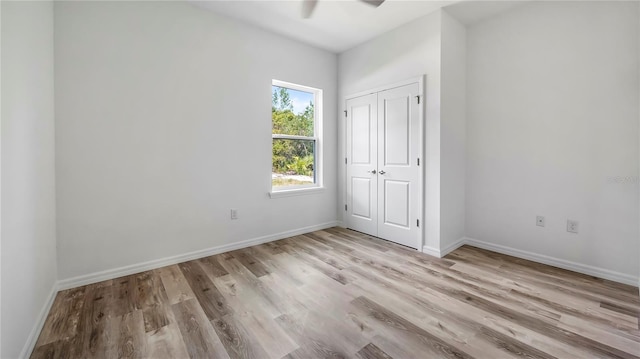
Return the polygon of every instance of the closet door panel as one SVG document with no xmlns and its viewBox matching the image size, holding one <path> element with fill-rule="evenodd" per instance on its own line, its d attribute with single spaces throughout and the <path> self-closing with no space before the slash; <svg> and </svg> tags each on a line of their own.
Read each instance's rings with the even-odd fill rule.
<svg viewBox="0 0 640 359">
<path fill-rule="evenodd" d="M 394 166 L 410 166 L 409 160 L 410 158 L 410 150 L 409 146 L 411 143 L 410 132 L 411 126 L 409 112 L 410 107 L 409 98 L 404 97 L 392 98 L 388 99 L 384 105 L 384 109 L 385 113 L 383 114 L 384 126 L 383 139 L 382 144 L 384 145 L 382 161 L 385 166 L 393 165 Z"/>
<path fill-rule="evenodd" d="M 418 101 L 419 87 L 417 83 L 383 91 L 378 93 L 378 212 L 380 218 L 378 222 L 378 236 L 391 241 L 417 249 L 420 245 L 419 240 L 418 214 L 421 203 L 419 192 L 419 168 L 416 162 L 420 155 L 420 123 Z"/>
<path fill-rule="evenodd" d="M 346 151 L 347 161 L 346 172 L 347 176 L 346 187 L 347 204 L 346 211 L 346 223 L 347 227 L 370 235 L 377 236 L 378 210 L 377 196 L 378 180 L 377 172 L 378 154 L 377 143 L 378 139 L 377 132 L 377 95 L 374 94 L 347 100 L 347 113 L 346 134 L 347 138 Z"/>
<path fill-rule="evenodd" d="M 410 193 L 410 183 L 406 181 L 386 180 L 384 182 L 385 187 L 384 192 L 385 197 L 383 202 L 384 202 L 383 220 L 385 225 L 396 226 L 405 229 L 409 228 L 410 222 L 409 216 L 410 214 L 410 203 L 409 199 Z"/>
</svg>

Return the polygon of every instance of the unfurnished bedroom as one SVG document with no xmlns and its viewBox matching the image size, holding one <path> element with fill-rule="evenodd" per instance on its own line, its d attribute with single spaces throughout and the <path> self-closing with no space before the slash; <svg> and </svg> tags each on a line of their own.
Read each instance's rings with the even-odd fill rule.
<svg viewBox="0 0 640 359">
<path fill-rule="evenodd" d="M 365 0 L 215 1 L 1 1 L 0 6 L 0 115 L 0 358 L 398 358 L 640 358 L 640 1 L 447 1 Z"/>
</svg>

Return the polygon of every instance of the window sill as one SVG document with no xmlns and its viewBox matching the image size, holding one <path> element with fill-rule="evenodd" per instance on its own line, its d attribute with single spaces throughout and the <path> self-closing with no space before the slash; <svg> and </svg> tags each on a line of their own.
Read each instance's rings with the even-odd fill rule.
<svg viewBox="0 0 640 359">
<path fill-rule="evenodd" d="M 316 194 L 324 192 L 324 187 L 313 187 L 309 188 L 303 188 L 284 190 L 272 191 L 268 193 L 271 199 L 278 198 L 306 195 Z"/>
</svg>

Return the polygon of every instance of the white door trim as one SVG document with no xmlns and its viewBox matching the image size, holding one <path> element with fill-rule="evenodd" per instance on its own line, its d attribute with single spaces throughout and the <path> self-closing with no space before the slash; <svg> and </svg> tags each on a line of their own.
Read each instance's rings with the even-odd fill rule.
<svg viewBox="0 0 640 359">
<path fill-rule="evenodd" d="M 379 86 L 371 89 L 353 93 L 344 97 L 342 102 L 343 106 L 341 114 L 346 110 L 348 100 L 367 95 L 404 86 L 418 82 L 420 101 L 418 108 L 420 121 L 419 128 L 420 133 L 419 140 L 420 164 L 418 194 L 419 192 L 420 202 L 417 215 L 420 221 L 420 226 L 416 240 L 418 250 L 421 251 L 424 245 L 424 236 L 425 230 L 424 228 L 426 221 L 424 217 L 425 200 L 424 195 L 425 191 L 424 186 L 425 170 L 426 166 L 425 153 L 425 130 L 426 126 L 425 109 L 426 100 L 425 87 L 426 75 L 422 75 L 385 85 Z M 344 120 L 342 125 L 344 137 L 343 142 L 343 149 L 340 155 L 340 162 L 344 165 L 343 186 L 343 197 L 344 205 L 347 201 L 347 177 L 346 164 L 343 159 L 346 158 L 347 138 L 347 125 L 346 116 L 338 116 Z M 344 220 L 343 222 L 346 227 L 347 224 L 346 217 L 343 216 Z"/>
</svg>

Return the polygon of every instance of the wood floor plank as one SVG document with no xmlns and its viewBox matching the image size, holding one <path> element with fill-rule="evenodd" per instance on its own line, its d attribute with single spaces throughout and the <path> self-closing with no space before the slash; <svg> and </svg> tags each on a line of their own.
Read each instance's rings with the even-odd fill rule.
<svg viewBox="0 0 640 359">
<path fill-rule="evenodd" d="M 165 289 L 165 291 L 169 300 L 169 304 L 176 304 L 176 303 L 195 298 L 195 295 L 186 279 L 177 265 L 170 265 L 172 266 L 163 267 L 156 270 L 156 272 L 160 277 Z"/>
<path fill-rule="evenodd" d="M 235 258 L 231 258 L 220 262 L 229 272 L 232 277 L 236 280 L 236 284 L 249 294 L 252 301 L 257 305 L 268 311 L 272 318 L 291 310 L 290 302 L 274 288 L 265 284 L 261 279 L 265 277 L 256 278 L 252 273 Z"/>
<path fill-rule="evenodd" d="M 384 253 L 388 251 L 389 249 L 387 245 L 377 243 L 374 237 L 369 236 L 362 233 L 357 232 L 349 230 L 345 230 L 340 228 L 329 228 L 319 232 L 325 232 L 333 234 L 338 236 L 349 241 L 354 242 L 364 247 L 378 251 Z"/>
<path fill-rule="evenodd" d="M 524 270 L 534 271 L 537 276 L 545 278 L 549 280 L 562 282 L 571 287 L 580 287 L 592 291 L 604 291 L 605 295 L 610 296 L 617 297 L 621 295 L 634 302 L 639 303 L 640 299 L 637 295 L 637 288 L 629 285 L 618 283 L 584 274 L 573 272 L 568 270 L 546 265 L 520 258 L 502 255 L 482 249 L 468 246 L 464 246 L 463 250 L 478 252 L 489 258 L 498 258 L 503 262 L 502 266 L 507 266 Z"/>
<path fill-rule="evenodd" d="M 329 234 L 329 233 L 321 231 L 317 231 L 319 232 L 314 232 L 303 234 L 302 236 L 306 238 L 312 240 L 310 241 L 304 241 L 301 243 L 313 243 L 317 245 L 321 245 L 322 246 L 322 250 L 329 250 L 333 249 L 333 245 L 332 247 L 331 244 L 326 242 L 325 238 L 332 235 Z"/>
<path fill-rule="evenodd" d="M 260 281 L 264 287 L 269 288 L 273 291 L 273 295 L 279 303 L 277 307 L 280 314 L 295 311 L 302 310 L 307 308 L 306 303 L 307 299 L 303 294 L 303 289 L 295 286 L 294 282 L 290 282 L 285 276 L 284 278 L 278 273 L 272 273 L 262 277 L 261 276 Z"/>
<path fill-rule="evenodd" d="M 297 349 L 300 346 L 290 338 L 281 327 L 277 325 L 276 321 L 272 318 L 262 315 L 257 311 L 248 310 L 242 313 L 235 315 L 235 319 L 242 324 L 244 328 L 251 328 L 251 334 L 265 351 L 268 358 L 278 359 Z"/>
<path fill-rule="evenodd" d="M 120 316 L 129 313 L 137 309 L 136 300 L 137 283 L 136 279 L 136 275 L 131 275 L 122 277 L 113 280 L 113 290 L 115 299 L 114 310 L 114 316 Z"/>
<path fill-rule="evenodd" d="M 215 278 L 227 275 L 229 274 L 225 268 L 219 263 L 218 258 L 214 256 L 207 257 L 196 260 L 201 266 L 206 273 L 211 277 L 209 278 Z"/>
<path fill-rule="evenodd" d="M 383 279 L 379 278 L 372 281 L 371 277 L 367 277 L 366 273 L 360 272 L 361 278 L 354 285 L 358 286 L 364 296 L 375 299 L 377 303 L 387 308 L 393 308 L 394 313 L 405 318 L 410 318 L 412 323 L 455 346 L 473 356 L 485 356 L 500 357 L 505 355 L 499 348 L 480 341 L 471 347 L 467 342 L 481 328 L 482 324 L 466 320 L 438 305 L 438 301 L 427 302 L 417 298 L 399 284 L 384 282 L 384 285 L 393 288 L 396 293 L 404 293 L 400 298 L 381 289 L 374 283 L 382 283 Z"/>
<path fill-rule="evenodd" d="M 463 313 L 463 319 L 478 323 L 482 323 L 486 326 L 516 340 L 535 348 L 539 348 L 548 353 L 559 358 L 586 358 L 594 356 L 592 352 L 586 348 L 570 344 L 548 334 L 543 332 L 532 330 L 523 323 L 487 312 L 481 309 L 467 303 L 453 299 L 447 295 L 437 291 L 419 291 L 415 293 L 425 308 L 430 308 L 429 303 L 437 303 L 450 313 Z M 472 348 L 476 346 L 476 342 L 467 342 Z"/>
<path fill-rule="evenodd" d="M 326 251 L 326 248 L 317 248 L 318 246 L 322 246 L 322 244 L 317 242 L 311 241 L 301 241 L 295 243 L 295 247 L 301 250 L 311 256 L 339 270 L 343 270 L 351 265 L 347 262 L 342 260 L 332 255 L 332 253 Z"/>
<path fill-rule="evenodd" d="M 62 340 L 69 340 L 75 337 L 80 316 L 85 303 L 85 293 L 88 287 L 82 287 L 59 292 L 55 299 L 36 346 L 38 346 Z"/>
<path fill-rule="evenodd" d="M 557 312 L 554 308 L 549 308 L 532 301 L 521 300 L 511 294 L 511 289 L 496 285 L 479 277 L 462 273 L 456 273 L 447 269 L 439 271 L 409 263 L 407 266 L 401 264 L 400 268 L 419 277 L 430 276 L 428 282 L 461 290 L 467 291 L 487 300 L 500 303 L 506 307 L 518 310 L 523 310 L 530 315 L 541 320 L 552 323 L 556 323 L 561 318 L 561 313 Z M 422 283 L 426 286 L 426 281 Z"/>
<path fill-rule="evenodd" d="M 404 280 L 409 277 L 412 282 L 425 286 L 428 285 L 430 289 L 434 289 L 448 296 L 473 305 L 484 310 L 507 319 L 514 320 L 514 318 L 519 318 L 518 323 L 524 323 L 528 328 L 536 331 L 544 335 L 551 333 L 566 340 L 577 340 L 581 341 L 582 345 L 598 355 L 607 355 L 617 357 L 628 357 L 628 354 L 611 347 L 568 331 L 559 330 L 556 326 L 547 324 L 541 320 L 505 307 L 501 305 L 497 305 L 487 300 L 463 290 L 458 289 L 453 286 L 439 284 L 433 280 L 426 282 L 420 277 L 397 269 L 386 273 L 397 279 Z M 375 269 L 381 270 L 379 267 Z M 632 355 L 630 357 L 636 357 Z M 477 305 L 482 304 L 482 306 Z"/>
<path fill-rule="evenodd" d="M 193 359 L 200 358 L 211 357 L 215 358 L 228 359 L 229 357 L 222 343 L 213 328 L 205 313 L 197 300 L 192 299 L 174 304 L 171 307 L 177 322 L 180 333 L 189 357 Z"/>
<path fill-rule="evenodd" d="M 295 243 L 292 240 L 283 247 L 286 252 L 301 261 L 307 264 L 325 275 L 330 278 L 344 285 L 349 284 L 350 278 L 344 274 L 341 270 L 336 268 L 325 262 L 320 259 L 316 258 L 302 250 L 296 247 Z"/>
<path fill-rule="evenodd" d="M 214 329 L 222 342 L 227 352 L 232 359 L 259 359 L 268 358 L 268 355 L 254 337 L 246 330 L 242 324 L 235 319 L 233 315 L 229 315 L 222 318 L 214 319 L 212 322 Z"/>
<path fill-rule="evenodd" d="M 603 308 L 600 303 L 583 297 L 572 296 L 566 293 L 554 291 L 520 281 L 516 278 L 511 277 L 507 278 L 499 276 L 494 272 L 489 271 L 476 265 L 471 265 L 463 263 L 458 263 L 450 268 L 450 272 L 457 272 L 472 273 L 476 276 L 484 278 L 495 285 L 505 286 L 509 288 L 509 294 L 514 297 L 526 302 L 542 306 L 561 314 L 587 319 L 594 324 L 615 330 L 630 331 L 637 331 L 638 327 L 637 319 L 633 317 L 614 311 L 609 311 Z"/>
<path fill-rule="evenodd" d="M 317 273 L 309 277 L 307 284 L 297 288 L 297 298 L 301 304 L 301 308 L 317 312 L 321 312 L 328 316 L 336 317 L 343 317 L 346 313 L 345 311 L 351 301 L 359 295 L 359 293 L 354 292 L 355 287 L 349 286 L 347 287 L 320 273 Z M 293 311 L 287 310 L 285 314 Z"/>
<path fill-rule="evenodd" d="M 443 258 L 431 257 L 412 249 L 358 232 L 335 227 L 59 292 L 55 299 L 31 356 L 35 358 L 356 358 L 635 358 L 640 359 L 640 298 L 637 288 L 464 245 Z"/>
<path fill-rule="evenodd" d="M 607 329 L 601 328 L 595 325 L 589 325 L 589 322 L 575 317 L 565 316 L 562 319 L 558 325 L 558 327 L 562 329 L 597 342 L 601 341 L 606 342 L 608 346 L 624 352 L 633 353 L 640 357 L 640 333 L 636 333 L 636 335 L 630 335 L 627 333 L 622 333 Z"/>
<path fill-rule="evenodd" d="M 147 355 L 147 343 L 144 328 L 144 323 L 141 310 L 135 310 L 115 318 L 111 321 L 113 336 L 114 340 L 110 343 L 112 347 L 108 349 L 111 354 L 120 358 L 145 358 Z M 110 357 L 108 355 L 104 357 Z"/>
<path fill-rule="evenodd" d="M 167 297 L 164 286 L 157 272 L 153 271 L 147 271 L 135 275 L 136 285 L 136 291 L 134 296 L 134 300 L 136 304 L 136 309 L 143 310 L 149 307 L 152 307 L 167 302 Z"/>
<path fill-rule="evenodd" d="M 606 315 L 596 308 L 588 307 L 575 309 L 567 306 L 563 302 L 559 303 L 535 296 L 530 294 L 526 294 L 516 290 L 511 290 L 511 294 L 532 302 L 541 304 L 554 309 L 561 313 L 565 317 L 569 316 L 582 319 L 586 321 L 591 325 L 610 330 L 633 335 L 637 337 L 640 333 L 637 328 L 636 324 L 636 320 L 629 317 L 621 318 L 614 315 Z"/>
<path fill-rule="evenodd" d="M 622 314 L 637 318 L 640 314 L 640 310 L 634 310 L 630 308 L 621 306 L 617 304 L 608 302 L 607 301 L 603 301 L 600 303 L 600 307 L 603 308 Z"/>
<path fill-rule="evenodd" d="M 284 252 L 283 251 L 280 247 L 280 245 L 276 242 L 269 242 L 257 247 L 260 247 L 265 248 L 268 252 L 269 254 L 274 255 L 280 254 Z"/>
<path fill-rule="evenodd" d="M 275 319 L 278 323 L 297 343 L 301 345 L 302 351 L 318 351 L 311 356 L 317 356 L 321 353 L 329 353 L 334 357 L 342 357 L 346 358 L 351 357 L 361 348 L 369 342 L 369 339 L 363 336 L 358 332 L 349 330 L 339 325 L 339 322 L 333 318 L 321 314 L 314 311 L 306 310 L 295 313 L 285 314 Z"/>
<path fill-rule="evenodd" d="M 373 343 L 369 343 L 359 351 L 356 354 L 358 358 L 363 359 L 393 359 L 392 357 L 379 348 Z"/>
<path fill-rule="evenodd" d="M 581 349 L 559 343 L 553 339 L 522 327 L 518 324 L 502 318 L 493 316 L 483 311 L 456 300 L 436 291 L 427 291 L 417 288 L 412 288 L 410 279 L 403 283 L 402 277 L 396 277 L 393 282 L 379 273 L 375 274 L 360 268 L 350 268 L 364 278 L 368 278 L 371 282 L 365 285 L 367 294 L 372 292 L 372 296 L 379 300 L 386 297 L 379 296 L 377 291 L 371 292 L 377 288 L 385 288 L 394 293 L 402 293 L 401 297 L 397 298 L 395 302 L 386 303 L 390 307 L 402 309 L 403 300 L 409 300 L 423 310 L 412 314 L 410 309 L 401 311 L 409 317 L 414 318 L 423 312 L 442 321 L 444 328 L 439 328 L 430 332 L 441 335 L 446 334 L 471 355 L 475 354 L 479 357 L 489 356 L 496 357 L 510 356 L 503 353 L 496 353 L 496 347 L 487 347 L 486 342 L 475 342 L 473 346 L 459 342 L 460 338 L 450 335 L 460 330 L 453 330 L 448 329 L 460 321 L 466 326 L 478 329 L 480 325 L 487 325 L 503 334 L 514 338 L 533 347 L 543 347 L 551 353 L 556 353 L 558 357 L 588 357 L 593 355 Z M 464 312 L 464 316 L 457 315 Z"/>
<path fill-rule="evenodd" d="M 99 358 L 107 352 L 112 339 L 109 330 L 110 321 L 113 316 L 113 289 L 111 283 L 100 283 L 87 286 L 85 298 L 85 303 L 80 321 L 83 330 L 77 335 L 83 335 L 82 342 L 82 357 L 87 358 Z"/>
<path fill-rule="evenodd" d="M 177 323 L 171 323 L 156 330 L 146 333 L 146 339 L 147 337 L 149 358 L 158 359 L 190 358 L 190 356 Z"/>
<path fill-rule="evenodd" d="M 627 292 L 621 291 L 614 291 L 603 288 L 596 285 L 590 286 L 583 284 L 577 284 L 572 281 L 576 278 L 570 277 L 565 278 L 559 277 L 543 276 L 536 270 L 532 268 L 528 268 L 523 265 L 516 265 L 511 263 L 501 264 L 501 269 L 524 277 L 528 277 L 537 283 L 543 283 L 557 290 L 572 294 L 588 296 L 592 298 L 597 298 L 597 300 L 606 300 L 613 301 L 622 305 L 640 309 L 640 300 Z"/>
<path fill-rule="evenodd" d="M 365 297 L 359 297 L 354 300 L 353 304 L 360 309 L 366 311 L 369 316 L 379 322 L 383 325 L 403 332 L 410 336 L 414 336 L 420 339 L 421 343 L 426 345 L 431 351 L 433 355 L 444 358 L 473 358 L 473 357 L 442 340 L 434 335 L 415 325 L 406 319 L 401 317 L 389 310 L 379 305 L 373 301 Z"/>
<path fill-rule="evenodd" d="M 173 316 L 171 310 L 169 304 L 161 304 L 149 307 L 143 310 L 143 316 L 145 332 L 157 331 L 163 327 L 170 324 L 174 322 Z"/>
<path fill-rule="evenodd" d="M 556 326 L 547 324 L 537 319 L 485 300 L 470 293 L 458 292 L 459 293 L 449 292 L 460 300 L 466 301 L 483 310 L 504 318 L 515 321 L 524 326 L 539 333 L 559 338 L 566 342 L 580 345 L 588 349 L 595 355 L 599 356 L 623 358 L 640 358 L 639 356 L 629 353 L 623 351 L 611 346 Z"/>
<path fill-rule="evenodd" d="M 286 255 L 278 246 L 279 252 L 275 254 L 271 254 L 271 249 L 265 246 L 259 246 L 255 248 L 254 255 L 259 259 L 267 266 L 268 266 L 271 273 L 276 273 L 280 276 L 285 278 L 288 281 L 293 283 L 297 286 L 303 285 L 305 283 L 305 279 L 308 273 L 302 272 L 294 267 L 293 263 L 285 259 Z"/>
<path fill-rule="evenodd" d="M 273 304 L 271 299 L 262 296 L 259 289 L 253 286 L 254 282 L 248 281 L 240 274 L 233 275 L 229 274 L 230 275 L 214 278 L 214 282 L 229 304 L 233 311 L 242 311 L 247 306 L 261 311 L 271 318 L 276 317 L 282 313 L 277 305 Z M 248 270 L 242 266 L 233 258 L 237 266 L 241 267 L 248 272 Z M 252 280 L 258 280 L 250 273 L 248 273 Z"/>
<path fill-rule="evenodd" d="M 515 322 L 541 334 L 556 338 L 562 338 L 563 341 L 568 342 L 576 341 L 580 343 L 580 346 L 590 351 L 591 355 L 596 355 L 610 357 L 623 357 L 635 358 L 636 356 L 617 349 L 616 348 L 585 337 L 568 330 L 564 330 L 553 324 L 548 323 L 538 318 L 533 317 L 528 313 L 521 312 L 497 303 L 478 296 L 468 291 L 458 289 L 453 286 L 445 285 L 430 281 L 430 289 L 438 291 L 451 298 L 468 303 L 482 310 L 511 321 Z M 413 280 L 420 282 L 421 279 L 413 277 Z"/>
<path fill-rule="evenodd" d="M 541 359 L 555 359 L 556 357 L 542 351 L 538 349 L 520 342 L 510 337 L 484 326 L 483 326 L 477 334 L 478 337 L 485 341 L 492 343 L 514 357 L 522 358 Z"/>
<path fill-rule="evenodd" d="M 31 358 L 36 359 L 62 359 L 73 358 L 78 356 L 74 349 L 68 341 L 64 340 L 60 340 L 37 346 L 31 354 Z"/>
<path fill-rule="evenodd" d="M 329 346 L 324 343 L 320 342 L 311 342 L 303 345 L 299 348 L 285 356 L 281 359 L 343 359 L 347 358 L 343 354 L 336 352 Z"/>
<path fill-rule="evenodd" d="M 402 345 L 403 344 L 389 337 L 381 335 L 377 335 L 372 338 L 372 343 L 378 347 L 392 358 L 411 358 L 415 356 L 415 353 L 413 352 L 411 347 Z"/>
<path fill-rule="evenodd" d="M 544 285 L 559 291 L 571 294 L 577 294 L 601 300 L 612 300 L 636 307 L 640 304 L 640 299 L 637 295 L 637 288 L 634 293 L 633 287 L 617 283 L 612 285 L 604 284 L 610 282 L 573 272 L 513 257 L 507 256 L 477 248 L 467 246 L 463 246 L 451 254 L 451 258 L 469 263 L 473 265 L 480 265 L 489 266 L 500 272 L 507 272 L 524 280 L 531 281 L 538 285 Z M 623 290 L 611 290 L 610 286 L 621 286 L 629 289 Z M 548 271 L 556 272 L 557 276 L 549 275 Z"/>
<path fill-rule="evenodd" d="M 209 278 L 197 261 L 189 261 L 191 262 L 180 263 L 179 267 L 193 291 L 195 296 L 209 319 L 210 320 L 221 317 L 231 312 L 230 311 L 225 299 Z"/>
<path fill-rule="evenodd" d="M 269 358 L 281 358 L 299 347 L 277 324 L 273 319 L 269 311 L 263 309 L 260 301 L 251 300 L 251 293 L 242 292 L 242 288 L 238 287 L 237 282 L 229 275 L 214 279 L 214 282 L 226 299 L 229 304 L 233 309 L 236 319 L 246 328 L 252 328 L 252 334 L 264 349 L 267 353 Z M 260 277 L 261 280 L 270 276 L 271 275 Z M 279 288 L 281 292 L 283 288 Z"/>
<path fill-rule="evenodd" d="M 261 262 L 252 255 L 248 249 L 243 249 L 231 252 L 231 253 L 237 260 L 257 277 L 261 277 L 262 276 L 270 273 L 269 269 Z"/>
</svg>

